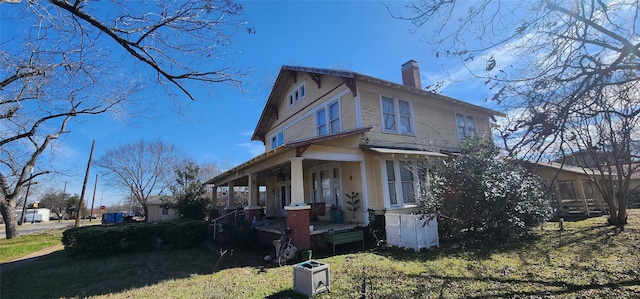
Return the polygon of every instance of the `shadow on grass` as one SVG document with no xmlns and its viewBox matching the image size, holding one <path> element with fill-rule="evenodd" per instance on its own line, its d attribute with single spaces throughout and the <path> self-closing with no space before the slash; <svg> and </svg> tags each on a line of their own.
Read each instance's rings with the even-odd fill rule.
<svg viewBox="0 0 640 299">
<path fill-rule="evenodd" d="M 469 295 L 464 298 L 554 298 L 554 296 L 561 296 L 576 295 L 576 293 L 592 290 L 614 289 L 613 290 L 636 286 L 640 286 L 640 279 L 635 279 L 616 282 L 586 284 L 582 285 L 569 283 L 564 281 L 548 281 L 532 279 L 504 279 L 492 277 L 475 277 L 471 278 L 463 277 L 454 277 L 433 275 L 429 275 L 429 279 L 435 279 L 443 281 L 440 285 L 433 286 L 429 291 L 439 293 L 441 298 L 450 291 L 452 283 L 476 283 L 480 282 L 489 283 L 494 283 L 498 286 L 503 285 L 509 285 L 509 288 L 502 288 L 501 290 L 480 295 Z M 533 284 L 541 286 L 541 291 L 515 291 L 512 289 L 519 289 L 518 285 L 523 287 L 521 289 Z M 640 292 L 635 291 L 635 296 L 640 295 Z M 634 292 L 631 290 L 625 290 L 625 292 Z"/>
<path fill-rule="evenodd" d="M 490 259 L 492 255 L 500 253 L 514 252 L 520 251 L 524 248 L 526 248 L 535 243 L 535 239 L 530 239 L 519 243 L 507 244 L 496 244 L 492 243 L 488 245 L 478 244 L 465 246 L 461 246 L 457 243 L 452 243 L 442 242 L 439 248 L 422 249 L 421 251 L 417 252 L 412 249 L 406 249 L 391 247 L 380 247 L 375 249 L 375 253 L 389 259 L 401 261 L 421 261 L 436 260 L 441 258 L 454 256 L 463 258 L 469 260 L 475 260 L 480 261 Z"/>
<path fill-rule="evenodd" d="M 208 275 L 226 269 L 237 267 L 253 267 L 257 269 L 266 269 L 279 266 L 271 261 L 265 261 L 260 251 L 228 250 L 221 258 L 220 251 L 204 246 L 199 248 L 185 249 L 161 249 L 139 253 L 124 254 L 99 258 L 91 257 L 71 258 L 63 250 L 43 256 L 19 267 L 11 269 L 0 277 L 0 298 L 65 298 L 88 297 L 118 293 L 133 289 L 149 286 L 165 281 L 177 280 L 197 275 Z"/>
</svg>

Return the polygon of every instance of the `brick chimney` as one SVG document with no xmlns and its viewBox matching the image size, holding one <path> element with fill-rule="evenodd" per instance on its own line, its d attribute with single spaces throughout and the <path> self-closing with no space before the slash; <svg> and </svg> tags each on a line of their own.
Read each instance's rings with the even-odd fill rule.
<svg viewBox="0 0 640 299">
<path fill-rule="evenodd" d="M 402 73 L 402 78 L 403 84 L 409 86 L 417 88 L 422 89 L 421 82 L 419 66 L 418 62 L 414 60 L 410 60 L 403 64 L 401 69 Z"/>
</svg>

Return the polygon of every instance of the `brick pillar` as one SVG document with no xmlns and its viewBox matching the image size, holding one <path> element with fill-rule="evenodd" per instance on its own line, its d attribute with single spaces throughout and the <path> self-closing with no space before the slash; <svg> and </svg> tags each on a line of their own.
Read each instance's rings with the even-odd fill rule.
<svg viewBox="0 0 640 299">
<path fill-rule="evenodd" d="M 291 167 L 291 183 L 292 187 L 291 198 L 291 204 L 285 207 L 286 213 L 286 219 L 287 227 L 292 229 L 290 237 L 294 246 L 296 246 L 298 250 L 303 250 L 310 249 L 310 234 L 309 227 L 310 223 L 309 214 L 311 207 L 304 202 L 303 162 L 303 158 L 296 157 L 290 159 Z"/>
<path fill-rule="evenodd" d="M 249 223 L 253 220 L 254 216 L 259 222 L 262 218 L 262 207 L 257 206 L 259 207 L 245 207 L 244 209 L 245 221 Z"/>
<path fill-rule="evenodd" d="M 285 206 L 286 214 L 286 223 L 287 227 L 291 229 L 291 233 L 290 237 L 294 246 L 296 246 L 298 250 L 305 250 L 310 249 L 311 245 L 310 238 L 310 232 L 309 228 L 310 222 L 309 215 L 310 205 L 303 206 Z"/>
</svg>

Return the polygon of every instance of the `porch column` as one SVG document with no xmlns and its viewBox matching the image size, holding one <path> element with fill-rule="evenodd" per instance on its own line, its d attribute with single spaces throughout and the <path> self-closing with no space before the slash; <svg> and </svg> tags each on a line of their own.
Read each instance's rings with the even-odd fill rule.
<svg viewBox="0 0 640 299">
<path fill-rule="evenodd" d="M 209 185 L 211 188 L 212 195 L 211 196 L 211 205 L 212 207 L 210 214 L 210 221 L 212 218 L 216 218 L 220 216 L 220 210 L 218 206 L 217 207 L 218 199 L 217 193 L 218 191 L 218 186 L 216 185 Z M 216 213 L 219 215 L 215 216 L 214 214 L 211 214 L 212 213 Z"/>
<path fill-rule="evenodd" d="M 224 211 L 229 212 L 236 209 L 235 200 L 234 183 L 235 182 L 232 181 L 228 182 L 227 200 L 227 204 Z"/>
<path fill-rule="evenodd" d="M 286 213 L 286 221 L 287 227 L 291 229 L 291 235 L 289 236 L 292 240 L 293 245 L 297 247 L 300 250 L 305 250 L 310 248 L 310 235 L 309 226 L 310 222 L 309 211 L 311 207 L 304 202 L 304 191 L 303 170 L 302 163 L 304 158 L 298 157 L 290 158 L 291 168 L 291 204 L 285 207 Z"/>
<path fill-rule="evenodd" d="M 228 182 L 227 199 L 227 203 L 224 209 L 224 213 L 225 215 L 232 212 L 236 210 L 235 200 L 234 183 L 235 182 L 232 181 Z M 234 214 L 234 215 L 227 217 L 226 216 L 224 221 L 228 223 L 235 223 L 238 216 Z"/>
<path fill-rule="evenodd" d="M 576 177 L 577 184 L 579 195 L 583 202 L 584 207 L 586 216 L 589 216 L 590 214 L 589 207 L 584 190 L 582 182 L 582 179 L 578 177 Z"/>
<path fill-rule="evenodd" d="M 259 195 L 259 191 L 257 183 L 257 173 L 251 173 L 248 178 L 249 182 L 248 181 L 249 193 L 249 204 L 244 208 L 245 220 L 251 222 L 255 216 L 256 220 L 261 220 L 262 207 L 258 205 Z"/>
</svg>

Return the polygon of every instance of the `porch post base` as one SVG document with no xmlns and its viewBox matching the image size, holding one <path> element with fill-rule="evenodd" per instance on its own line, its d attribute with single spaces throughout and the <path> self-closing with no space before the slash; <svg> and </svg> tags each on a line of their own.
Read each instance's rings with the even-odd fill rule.
<svg viewBox="0 0 640 299">
<path fill-rule="evenodd" d="M 291 233 L 290 237 L 294 246 L 296 246 L 298 250 L 305 250 L 310 249 L 311 245 L 309 228 L 310 222 L 309 215 L 310 205 L 299 205 L 295 206 L 285 206 L 286 214 L 286 223 L 287 227 L 291 229 Z"/>
<path fill-rule="evenodd" d="M 256 220 L 261 220 L 263 208 L 260 206 L 248 206 L 244 208 L 245 221 L 247 222 L 251 222 L 255 216 Z"/>
</svg>

